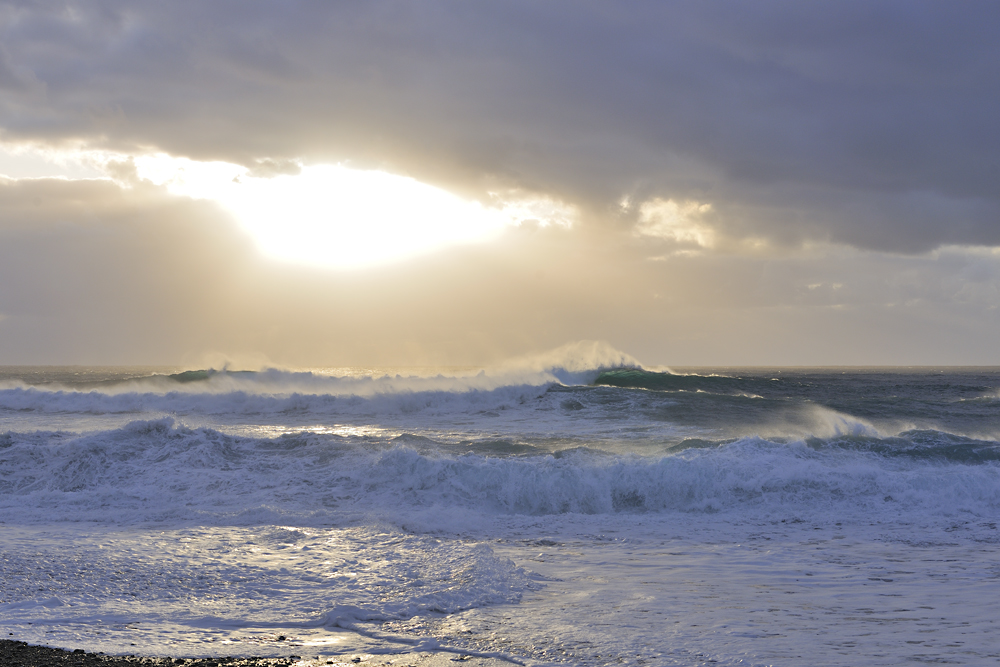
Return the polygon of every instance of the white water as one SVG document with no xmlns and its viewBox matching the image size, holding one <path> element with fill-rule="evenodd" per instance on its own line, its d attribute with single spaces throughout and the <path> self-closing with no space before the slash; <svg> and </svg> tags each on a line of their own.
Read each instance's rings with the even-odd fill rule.
<svg viewBox="0 0 1000 667">
<path fill-rule="evenodd" d="M 997 658 L 995 601 L 1000 593 L 997 528 L 985 522 L 913 525 L 798 522 L 798 518 L 750 524 L 693 517 L 568 515 L 544 521 L 512 518 L 491 523 L 488 537 L 412 535 L 394 527 L 341 529 L 245 528 L 116 530 L 82 525 L 6 530 L 1 576 L 26 600 L 0 607 L 6 629 L 25 641 L 98 650 L 173 655 L 330 655 L 388 653 L 443 647 L 463 652 L 505 655 L 527 664 L 733 664 L 892 665 L 912 661 L 991 665 Z"/>
<path fill-rule="evenodd" d="M 1000 659 L 995 600 L 1000 599 L 1000 472 L 994 444 L 932 431 L 881 435 L 872 422 L 816 402 L 764 399 L 757 390 L 717 397 L 726 410 L 706 409 L 702 420 L 677 421 L 713 396 L 563 385 L 597 376 L 595 370 L 534 367 L 479 374 L 335 378 L 299 372 L 216 377 L 184 385 L 159 377 L 108 385 L 30 385 L 9 379 L 0 393 L 0 622 L 6 637 L 69 648 L 173 656 L 236 655 L 352 656 L 443 650 L 488 655 L 526 664 L 892 665 L 912 662 L 994 665 Z M 971 430 L 989 431 L 989 403 L 964 402 L 986 415 Z"/>
</svg>

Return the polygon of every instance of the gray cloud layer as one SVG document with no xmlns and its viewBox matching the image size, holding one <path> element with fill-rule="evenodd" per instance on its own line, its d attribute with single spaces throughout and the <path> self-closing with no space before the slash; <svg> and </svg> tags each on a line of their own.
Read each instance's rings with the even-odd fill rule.
<svg viewBox="0 0 1000 667">
<path fill-rule="evenodd" d="M 632 218 L 608 215 L 622 195 L 711 201 L 716 209 L 712 224 L 730 237 L 762 237 L 781 244 L 826 240 L 891 251 L 921 252 L 945 243 L 1000 245 L 1000 8 L 995 3 L 867 2 L 808 3 L 392 2 L 242 2 L 100 3 L 52 2 L 10 4 L 0 10 L 0 126 L 6 139 L 76 140 L 128 150 L 157 148 L 174 154 L 254 163 L 259 159 L 343 160 L 409 174 L 472 194 L 509 186 L 553 195 L 583 206 L 591 223 L 625 224 Z"/>
<path fill-rule="evenodd" d="M 266 262 L 234 220 L 211 202 L 187 200 L 129 176 L 129 162 L 119 163 L 111 180 L 0 179 L 0 363 L 210 363 L 214 351 L 231 358 L 301 365 L 479 363 L 582 339 L 604 339 L 646 362 L 675 364 L 1000 363 L 1000 40 L 1000 5 L 993 3 L 852 2 L 652 3 L 550 2 L 104 2 L 9 3 L 0 5 L 0 141 L 102 147 L 130 154 L 151 152 L 243 163 L 260 177 L 296 172 L 297 160 L 346 163 L 404 173 L 473 197 L 510 188 L 553 197 L 581 208 L 584 222 L 571 230 L 523 226 L 488 244 L 458 248 L 353 274 Z M 697 211 L 695 228 L 672 227 L 672 219 L 643 220 L 643 202 L 656 202 L 660 211 Z"/>
</svg>

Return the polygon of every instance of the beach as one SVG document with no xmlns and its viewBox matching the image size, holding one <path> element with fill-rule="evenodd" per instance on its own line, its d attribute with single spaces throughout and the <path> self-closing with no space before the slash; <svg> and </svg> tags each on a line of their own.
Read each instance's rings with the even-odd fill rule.
<svg viewBox="0 0 1000 667">
<path fill-rule="evenodd" d="M 435 653 L 418 653 L 399 656 L 345 656 L 341 659 L 335 660 L 317 657 L 311 658 L 293 655 L 281 658 L 244 657 L 198 658 L 173 658 L 166 656 L 153 657 L 130 655 L 119 656 L 30 645 L 26 643 L 10 640 L 0 640 L 0 664 L 10 667 L 42 667 L 68 665 L 87 667 L 164 667 L 168 665 L 183 665 L 187 667 L 289 667 L 295 665 L 310 667 L 317 665 L 338 665 L 342 666 L 365 665 L 379 666 L 404 665 L 415 667 L 438 667 L 456 662 L 470 666 L 487 667 L 511 663 L 488 658 L 473 657 L 465 654 Z"/>
</svg>

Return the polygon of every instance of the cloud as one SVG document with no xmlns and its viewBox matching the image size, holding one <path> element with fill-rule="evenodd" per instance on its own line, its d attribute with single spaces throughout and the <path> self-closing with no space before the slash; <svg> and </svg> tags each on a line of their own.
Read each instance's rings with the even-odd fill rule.
<svg viewBox="0 0 1000 667">
<path fill-rule="evenodd" d="M 255 161 L 255 164 L 248 170 L 247 174 L 252 177 L 263 178 L 271 178 L 282 175 L 290 175 L 294 176 L 300 174 L 303 166 L 294 160 L 284 160 L 260 159 Z"/>
<path fill-rule="evenodd" d="M 158 5 L 62 3 L 19 5 L 0 12 L 4 72 L 36 77 L 46 97 L 1 107 L 3 136 L 55 143 L 74 140 L 127 152 L 157 150 L 180 156 L 238 162 L 263 174 L 299 163 L 336 162 L 408 175 L 487 202 L 489 193 L 513 188 L 577 206 L 590 224 L 621 225 L 623 219 L 609 214 L 624 194 L 642 200 L 712 201 L 719 233 L 792 244 L 827 239 L 866 248 L 919 253 L 947 243 L 999 244 L 1000 108 L 1000 9 L 994 3 L 854 2 L 804 6 L 780 1 L 714 5 L 698 2 L 642 3 L 611 7 L 598 2 L 511 2 L 476 6 L 444 2 L 296 3 L 292 9 L 267 2 L 170 3 Z"/>
<path fill-rule="evenodd" d="M 146 4 L 65 0 L 0 6 L 0 171 L 28 179 L 0 179 L 0 359 L 7 363 L 186 363 L 212 350 L 233 359 L 263 357 L 285 364 L 483 363 L 580 340 L 605 340 L 647 364 L 832 363 L 997 363 L 1000 224 L 1000 8 L 995 3 L 841 2 L 670 3 L 378 1 L 360 3 L 231 1 Z M 160 154 L 189 169 L 276 183 L 323 166 L 380 170 L 441 188 L 515 218 L 491 243 L 458 247 L 348 274 L 267 261 L 231 214 L 174 178 L 142 180 Z"/>
<path fill-rule="evenodd" d="M 0 356 L 16 363 L 100 363 L 101 358 L 121 364 L 183 356 L 189 346 L 206 345 L 218 331 L 217 315 L 228 314 L 234 302 L 227 294 L 232 280 L 246 271 L 254 250 L 227 219 L 211 207 L 173 198 L 158 189 L 138 186 L 125 190 L 109 180 L 0 179 L 0 309 L 7 317 L 0 345 Z"/>
<path fill-rule="evenodd" d="M 700 248 L 711 248 L 715 243 L 715 234 L 713 229 L 702 222 L 702 218 L 711 211 L 711 205 L 693 201 L 677 202 L 673 200 L 665 200 L 656 198 L 639 205 L 639 221 L 635 228 L 635 233 L 640 236 L 657 238 L 687 245 L 693 245 Z"/>
<path fill-rule="evenodd" d="M 41 87 L 41 84 L 31 71 L 14 65 L 7 50 L 0 44 L 0 90 L 4 90 L 8 95 L 22 93 L 36 90 Z"/>
<path fill-rule="evenodd" d="M 949 246 L 922 255 L 900 255 L 820 245 L 786 255 L 712 252 L 674 256 L 665 262 L 649 262 L 651 241 L 625 232 L 580 230 L 559 225 L 511 227 L 492 244 L 455 248 L 392 265 L 344 274 L 266 261 L 232 218 L 211 202 L 179 198 L 143 181 L 127 187 L 109 180 L 0 179 L 0 314 L 0 363 L 201 364 L 209 351 L 230 359 L 264 358 L 286 365 L 480 364 L 556 347 L 575 339 L 606 340 L 645 364 L 999 363 L 994 337 L 1000 323 L 1000 255 L 994 250 Z"/>
</svg>

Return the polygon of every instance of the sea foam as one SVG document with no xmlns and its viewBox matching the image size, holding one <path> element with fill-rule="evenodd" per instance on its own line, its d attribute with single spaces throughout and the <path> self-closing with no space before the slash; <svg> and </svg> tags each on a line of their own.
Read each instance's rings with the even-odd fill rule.
<svg viewBox="0 0 1000 667">
<path fill-rule="evenodd" d="M 795 508 L 822 513 L 832 507 L 856 516 L 899 512 L 990 515 L 1000 508 L 1000 457 L 990 444 L 945 439 L 938 449 L 927 443 L 907 449 L 896 441 L 854 437 L 781 443 L 751 437 L 712 447 L 695 446 L 659 456 L 617 455 L 587 448 L 544 453 L 496 455 L 448 451 L 423 438 L 416 449 L 404 438 L 378 438 L 301 433 L 272 438 L 238 437 L 207 428 L 189 428 L 168 419 L 132 422 L 120 429 L 80 435 L 56 432 L 8 433 L 0 437 L 0 520 L 51 520 L 56 507 L 60 519 L 111 522 L 175 521 L 220 524 L 292 521 L 315 525 L 355 520 L 362 512 L 397 518 L 455 508 L 488 515 L 603 514 L 625 512 L 718 512 L 768 514 Z M 978 460 L 961 455 L 979 448 Z"/>
</svg>

